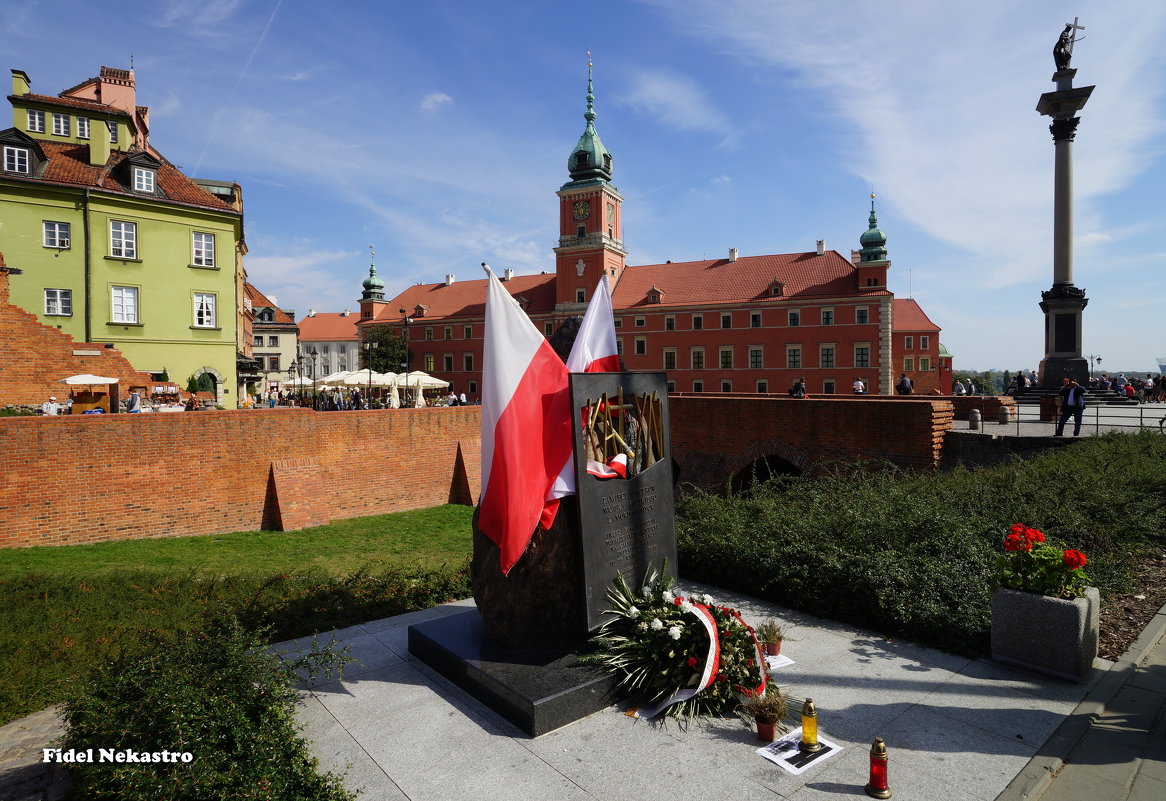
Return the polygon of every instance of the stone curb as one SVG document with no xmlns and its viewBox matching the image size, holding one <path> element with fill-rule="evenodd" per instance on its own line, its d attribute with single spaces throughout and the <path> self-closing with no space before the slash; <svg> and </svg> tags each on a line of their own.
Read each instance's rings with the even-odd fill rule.
<svg viewBox="0 0 1166 801">
<path fill-rule="evenodd" d="M 995 801 L 1034 801 L 1042 796 L 1058 773 L 1071 758 L 1090 728 L 1134 674 L 1138 665 L 1166 634 L 1166 606 L 1163 605 L 1123 655 L 1109 669 L 1106 674 L 1062 723 L 1037 753 L 997 797 Z"/>
</svg>

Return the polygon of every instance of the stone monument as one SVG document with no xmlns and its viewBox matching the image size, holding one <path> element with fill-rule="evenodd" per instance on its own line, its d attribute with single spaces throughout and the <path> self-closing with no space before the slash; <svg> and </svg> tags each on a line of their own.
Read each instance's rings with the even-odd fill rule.
<svg viewBox="0 0 1166 801">
<path fill-rule="evenodd" d="M 1088 364 L 1082 353 L 1082 312 L 1088 302 L 1083 288 L 1076 287 L 1073 282 L 1072 225 L 1072 145 L 1080 118 L 1074 115 L 1086 104 L 1095 86 L 1073 88 L 1076 71 L 1070 67 L 1077 31 L 1083 29 L 1076 20 L 1065 27 L 1053 49 L 1056 72 L 1051 76 L 1057 90 L 1042 94 L 1036 108 L 1039 113 L 1052 118 L 1051 129 L 1055 150 L 1053 257 L 1053 283 L 1051 289 L 1042 293 L 1041 308 L 1045 315 L 1045 355 L 1040 364 L 1039 381 L 1041 388 L 1058 388 L 1064 378 L 1072 378 L 1087 386 Z"/>
</svg>

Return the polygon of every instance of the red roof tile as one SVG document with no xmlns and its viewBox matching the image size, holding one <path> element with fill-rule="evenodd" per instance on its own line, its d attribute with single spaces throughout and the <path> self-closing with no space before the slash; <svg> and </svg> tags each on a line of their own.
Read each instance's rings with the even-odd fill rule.
<svg viewBox="0 0 1166 801">
<path fill-rule="evenodd" d="M 487 279 L 456 281 L 447 287 L 444 283 L 415 285 L 394 298 L 388 304 L 381 308 L 375 321 L 380 323 L 401 321 L 399 309 L 405 308 L 410 316 L 414 316 L 416 307 L 421 304 L 427 307 L 424 316 L 415 319 L 419 323 L 451 317 L 480 317 L 484 315 L 484 309 Z M 525 298 L 529 303 L 528 314 L 549 313 L 553 311 L 555 303 L 555 274 L 549 273 L 537 275 L 515 276 L 503 283 L 512 296 Z"/>
<path fill-rule="evenodd" d="M 96 101 L 82 98 L 49 96 L 31 93 L 20 95 L 9 95 L 8 100 L 13 101 L 30 101 L 35 103 L 85 109 L 109 115 L 123 116 L 130 116 L 128 112 Z"/>
<path fill-rule="evenodd" d="M 357 332 L 356 323 L 360 318 L 358 313 L 316 313 L 311 316 L 306 316 L 299 321 L 300 339 L 304 341 L 355 341 L 359 339 Z"/>
<path fill-rule="evenodd" d="M 893 322 L 892 327 L 894 331 L 930 331 L 939 332 L 941 329 L 931 321 L 915 300 L 909 299 L 895 299 L 893 310 Z"/>
<path fill-rule="evenodd" d="M 249 282 L 244 282 L 244 293 L 251 302 L 252 309 L 263 307 L 275 309 L 274 320 L 270 322 L 256 320 L 255 324 L 295 324 L 294 318 L 284 310 L 280 308 Z"/>
</svg>

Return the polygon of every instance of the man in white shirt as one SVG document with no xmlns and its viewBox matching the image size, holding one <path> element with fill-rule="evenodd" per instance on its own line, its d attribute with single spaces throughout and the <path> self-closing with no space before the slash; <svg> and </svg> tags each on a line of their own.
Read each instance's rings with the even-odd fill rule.
<svg viewBox="0 0 1166 801">
<path fill-rule="evenodd" d="M 41 405 L 42 413 L 47 416 L 56 416 L 60 414 L 62 407 L 57 401 L 56 396 L 51 396 L 48 400 Z"/>
</svg>

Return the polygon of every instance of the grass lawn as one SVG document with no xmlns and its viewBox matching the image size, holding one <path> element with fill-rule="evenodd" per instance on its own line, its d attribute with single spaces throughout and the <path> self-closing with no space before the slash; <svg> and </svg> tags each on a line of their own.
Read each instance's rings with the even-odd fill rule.
<svg viewBox="0 0 1166 801">
<path fill-rule="evenodd" d="M 71 680 L 113 657 L 146 633 L 198 629 L 224 613 L 238 618 L 248 629 L 265 631 L 272 642 L 424 608 L 470 595 L 468 564 L 471 553 L 471 507 L 452 506 L 348 520 L 298 532 L 249 532 L 215 536 L 152 539 L 80 546 L 0 550 L 0 685 L 0 725 L 63 699 Z"/>
<path fill-rule="evenodd" d="M 84 545 L 0 550 L 0 580 L 20 577 L 30 573 L 80 576 L 119 571 L 151 569 L 187 571 L 192 570 L 211 575 L 229 575 L 256 571 L 287 573 L 315 569 L 339 576 L 371 564 L 460 565 L 471 553 L 470 522 L 473 510 L 470 506 L 448 505 L 429 509 L 344 520 L 327 525 L 293 532 L 264 531 L 174 538 L 168 537 Z"/>
</svg>

